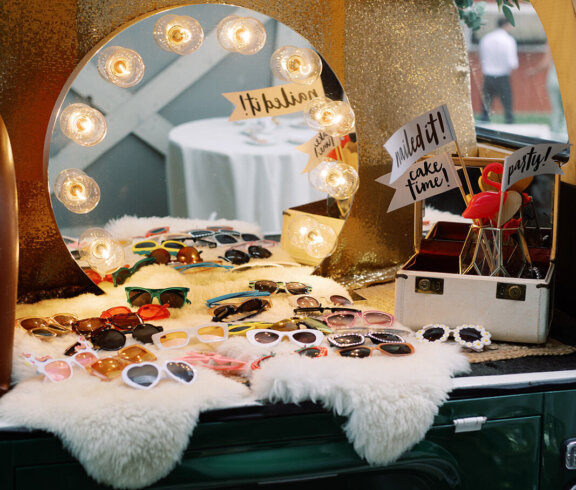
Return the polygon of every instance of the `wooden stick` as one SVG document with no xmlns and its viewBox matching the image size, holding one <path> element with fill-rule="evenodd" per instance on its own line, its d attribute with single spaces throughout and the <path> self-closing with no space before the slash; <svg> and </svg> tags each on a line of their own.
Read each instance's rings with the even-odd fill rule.
<svg viewBox="0 0 576 490">
<path fill-rule="evenodd" d="M 457 140 L 454 140 L 456 147 L 457 153 L 459 158 L 460 164 L 464 172 L 465 178 L 469 191 L 470 196 L 474 196 L 473 188 L 472 187 L 467 170 L 467 168 L 462 157 L 459 146 Z"/>
<path fill-rule="evenodd" d="M 500 201 L 498 215 L 497 224 L 497 228 L 500 230 L 502 222 L 501 224 L 503 210 L 503 206 L 505 193 L 507 191 L 500 191 L 501 196 L 500 197 Z"/>
</svg>

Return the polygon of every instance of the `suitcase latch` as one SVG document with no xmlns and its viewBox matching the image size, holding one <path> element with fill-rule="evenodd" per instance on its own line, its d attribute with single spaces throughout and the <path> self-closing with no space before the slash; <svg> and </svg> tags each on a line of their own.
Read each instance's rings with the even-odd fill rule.
<svg viewBox="0 0 576 490">
<path fill-rule="evenodd" d="M 456 419 L 453 422 L 455 426 L 455 433 L 469 432 L 481 430 L 483 424 L 487 421 L 487 417 L 483 416 L 479 416 L 475 417 L 471 417 Z"/>
<path fill-rule="evenodd" d="M 497 299 L 503 299 L 519 301 L 525 301 L 526 293 L 526 284 L 497 283 L 497 287 L 496 296 Z"/>
<path fill-rule="evenodd" d="M 442 295 L 443 291 L 444 279 L 440 278 L 415 277 L 415 293 L 435 294 Z"/>
</svg>

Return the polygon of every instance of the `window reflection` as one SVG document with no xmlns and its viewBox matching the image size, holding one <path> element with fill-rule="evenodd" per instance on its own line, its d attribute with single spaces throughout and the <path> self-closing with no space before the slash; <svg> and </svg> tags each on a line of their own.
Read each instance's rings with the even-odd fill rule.
<svg viewBox="0 0 576 490">
<path fill-rule="evenodd" d="M 566 124 L 556 72 L 544 30 L 534 9 L 529 5 L 522 3 L 519 10 L 514 10 L 515 27 L 505 23 L 495 1 L 487 3 L 481 29 L 473 32 L 466 28 L 471 75 L 472 103 L 477 126 L 520 135 L 564 142 L 568 140 Z"/>
</svg>

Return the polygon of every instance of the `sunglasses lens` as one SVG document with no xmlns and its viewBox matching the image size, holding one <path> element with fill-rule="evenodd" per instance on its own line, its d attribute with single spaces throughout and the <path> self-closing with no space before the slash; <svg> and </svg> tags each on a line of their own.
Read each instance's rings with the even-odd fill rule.
<svg viewBox="0 0 576 490">
<path fill-rule="evenodd" d="M 305 284 L 298 282 L 288 282 L 290 283 L 286 283 L 286 289 L 290 294 L 297 295 L 303 295 L 308 293 L 309 287 Z"/>
<path fill-rule="evenodd" d="M 197 249 L 193 247 L 184 247 L 179 250 L 177 254 L 177 258 L 178 262 L 186 264 L 193 264 L 202 262 L 202 259 Z"/>
<path fill-rule="evenodd" d="M 139 366 L 131 366 L 127 368 L 126 375 L 131 382 L 139 386 L 139 387 L 146 388 L 150 387 L 158 380 L 160 373 L 157 367 L 150 364 Z"/>
<path fill-rule="evenodd" d="M 399 335 L 382 332 L 373 332 L 368 335 L 374 343 L 398 342 L 403 342 L 403 340 Z"/>
<path fill-rule="evenodd" d="M 88 366 L 89 369 L 108 379 L 113 379 L 121 375 L 123 369 L 126 365 L 126 362 L 121 359 L 117 358 L 103 358 L 93 363 Z"/>
<path fill-rule="evenodd" d="M 176 348 L 185 346 L 188 342 L 189 338 L 187 333 L 183 331 L 177 331 L 175 332 L 171 332 L 165 333 L 159 337 L 157 341 L 161 347 L 166 348 Z"/>
<path fill-rule="evenodd" d="M 386 325 L 390 325 L 392 322 L 392 317 L 382 312 L 369 312 L 364 315 L 365 321 L 370 324 Z"/>
<path fill-rule="evenodd" d="M 253 337 L 255 341 L 261 344 L 267 344 L 272 343 L 278 340 L 279 339 L 279 335 L 273 332 L 257 332 Z"/>
<path fill-rule="evenodd" d="M 238 325 L 240 326 L 235 326 L 229 327 L 229 334 L 240 334 L 252 329 L 254 327 L 250 325 Z"/>
<path fill-rule="evenodd" d="M 157 249 L 150 252 L 149 257 L 155 259 L 156 263 L 163 265 L 167 264 L 171 261 L 171 257 L 170 253 L 166 250 L 162 248 Z"/>
<path fill-rule="evenodd" d="M 129 291 L 129 301 L 131 305 L 139 307 L 140 306 L 151 303 L 151 295 L 148 291 L 140 289 L 133 289 Z"/>
<path fill-rule="evenodd" d="M 297 297 L 296 303 L 298 307 L 305 308 L 313 308 L 320 307 L 320 302 L 316 299 L 314 297 L 305 295 L 298 298 Z"/>
<path fill-rule="evenodd" d="M 115 283 L 115 285 L 123 285 L 128 278 L 132 275 L 131 270 L 126 268 L 122 268 L 115 272 L 113 276 Z"/>
<path fill-rule="evenodd" d="M 292 336 L 293 340 L 303 344 L 312 344 L 316 342 L 317 341 L 317 337 L 313 331 L 296 331 Z"/>
<path fill-rule="evenodd" d="M 261 238 L 253 234 L 248 233 L 244 233 L 240 235 L 243 241 L 259 241 L 260 239 Z"/>
<path fill-rule="evenodd" d="M 198 339 L 203 342 L 209 342 L 222 341 L 227 338 L 227 332 L 222 326 L 212 325 L 210 326 L 206 326 L 198 329 L 197 332 Z"/>
<path fill-rule="evenodd" d="M 133 338 L 142 343 L 152 343 L 151 336 L 163 330 L 162 327 L 157 326 L 150 324 L 145 323 L 136 326 L 132 332 Z"/>
<path fill-rule="evenodd" d="M 225 253 L 225 257 L 232 263 L 238 265 L 244 264 L 250 261 L 250 256 L 244 252 L 237 250 L 227 250 Z"/>
<path fill-rule="evenodd" d="M 157 243 L 153 241 L 142 241 L 133 245 L 133 250 L 136 251 L 143 251 L 151 249 L 157 247 Z"/>
<path fill-rule="evenodd" d="M 192 366 L 184 362 L 171 361 L 166 364 L 166 370 L 176 379 L 182 382 L 186 383 L 190 383 L 195 379 L 195 374 Z"/>
<path fill-rule="evenodd" d="M 482 338 L 481 333 L 476 329 L 468 327 L 459 330 L 460 338 L 465 341 L 468 342 L 473 342 Z"/>
<path fill-rule="evenodd" d="M 107 324 L 107 320 L 97 317 L 88 318 L 77 321 L 74 325 L 77 332 L 81 334 L 88 334 L 93 332 L 101 328 Z"/>
<path fill-rule="evenodd" d="M 219 321 L 225 318 L 230 315 L 236 311 L 236 308 L 232 305 L 222 305 L 222 306 L 215 308 L 213 312 L 214 313 L 212 321 Z"/>
<path fill-rule="evenodd" d="M 395 355 L 405 355 L 413 353 L 413 349 L 410 345 L 402 343 L 386 343 L 378 345 L 378 349 L 388 354 Z"/>
<path fill-rule="evenodd" d="M 183 290 L 172 289 L 164 291 L 160 294 L 160 300 L 161 304 L 170 307 L 176 308 L 180 308 L 184 306 L 186 294 Z"/>
<path fill-rule="evenodd" d="M 47 327 L 48 325 L 47 321 L 42 318 L 28 318 L 20 321 L 20 326 L 27 330 L 32 330 L 41 327 Z"/>
<path fill-rule="evenodd" d="M 339 295 L 333 295 L 329 298 L 332 304 L 343 306 L 348 306 L 352 304 L 352 302 L 347 298 L 343 296 Z"/>
<path fill-rule="evenodd" d="M 425 339 L 432 342 L 435 341 L 439 340 L 444 335 L 445 331 L 443 328 L 436 327 L 432 327 L 425 330 L 422 335 L 424 339 Z"/>
<path fill-rule="evenodd" d="M 131 311 L 128 307 L 122 306 L 118 307 L 114 307 L 107 310 L 103 312 L 100 316 L 100 318 L 104 318 L 107 319 L 115 315 L 130 313 L 131 313 Z"/>
<path fill-rule="evenodd" d="M 184 244 L 180 242 L 172 241 L 167 241 L 162 244 L 162 247 L 170 252 L 175 254 L 184 247 Z"/>
<path fill-rule="evenodd" d="M 193 238 L 201 238 L 208 237 L 214 235 L 214 232 L 210 230 L 192 230 L 185 232 Z"/>
<path fill-rule="evenodd" d="M 227 233 L 222 233 L 214 235 L 214 238 L 221 244 L 232 244 L 237 243 L 238 240 L 232 235 Z"/>
<path fill-rule="evenodd" d="M 305 348 L 298 351 L 299 354 L 306 357 L 313 358 L 319 357 L 321 354 L 321 350 L 315 347 L 311 347 L 309 348 Z"/>
<path fill-rule="evenodd" d="M 278 286 L 276 282 L 272 281 L 264 280 L 259 280 L 254 283 L 254 289 L 258 291 L 267 292 L 271 294 L 277 291 L 278 290 Z"/>
<path fill-rule="evenodd" d="M 259 298 L 253 298 L 244 302 L 237 308 L 237 312 L 242 314 L 247 313 L 258 311 L 266 306 L 269 303 Z"/>
<path fill-rule="evenodd" d="M 136 345 L 132 345 L 124 348 L 119 351 L 118 356 L 125 360 L 136 363 L 139 363 L 149 361 L 153 361 L 157 359 L 155 355 L 144 347 Z"/>
<path fill-rule="evenodd" d="M 355 334 L 350 334 L 348 335 L 339 336 L 332 340 L 333 343 L 341 347 L 345 347 L 361 343 L 363 342 L 363 337 L 359 335 Z"/>
<path fill-rule="evenodd" d="M 29 330 L 30 333 L 35 336 L 42 339 L 48 339 L 56 336 L 57 334 L 54 332 L 46 328 L 40 327 Z"/>
<path fill-rule="evenodd" d="M 328 320 L 329 324 L 335 328 L 347 327 L 353 324 L 356 317 L 353 313 L 341 313 L 339 314 L 335 314 L 330 316 Z"/>
<path fill-rule="evenodd" d="M 64 381 L 70 378 L 72 374 L 72 370 L 70 366 L 67 362 L 61 360 L 57 360 L 48 363 L 44 366 L 44 370 L 46 374 L 52 381 L 57 382 Z"/>
<path fill-rule="evenodd" d="M 253 245 L 248 247 L 248 252 L 251 257 L 256 258 L 267 258 L 271 257 L 272 253 L 267 249 L 263 247 L 255 245 Z"/>
<path fill-rule="evenodd" d="M 360 358 L 364 358 L 370 356 L 371 352 L 370 348 L 362 347 L 352 347 L 354 348 L 349 348 L 339 351 L 339 354 L 343 357 Z"/>
<path fill-rule="evenodd" d="M 74 360 L 82 366 L 86 366 L 97 360 L 99 358 L 92 352 L 80 352 L 74 356 Z"/>
<path fill-rule="evenodd" d="M 109 321 L 115 326 L 123 331 L 129 332 L 133 330 L 135 326 L 140 325 L 141 321 L 140 317 L 136 313 L 132 313 L 117 314 L 110 317 Z"/>
<path fill-rule="evenodd" d="M 124 346 L 126 341 L 126 338 L 123 333 L 113 329 L 109 329 L 96 333 L 91 338 L 92 343 L 99 348 L 105 350 L 117 350 Z"/>
<path fill-rule="evenodd" d="M 77 319 L 75 316 L 67 314 L 57 314 L 52 317 L 54 321 L 61 325 L 70 327 L 75 323 Z"/>
</svg>

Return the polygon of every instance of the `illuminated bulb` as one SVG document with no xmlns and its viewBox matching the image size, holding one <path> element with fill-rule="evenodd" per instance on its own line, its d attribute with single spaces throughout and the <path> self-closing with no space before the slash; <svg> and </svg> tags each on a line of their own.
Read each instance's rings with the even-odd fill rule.
<svg viewBox="0 0 576 490">
<path fill-rule="evenodd" d="M 195 19 L 188 16 L 180 16 L 170 14 L 162 17 L 156 22 L 153 32 L 153 37 L 158 46 L 166 51 L 175 53 L 181 55 L 186 55 L 195 51 L 202 45 L 204 38 L 204 34 L 201 24 Z"/>
<path fill-rule="evenodd" d="M 87 105 L 80 103 L 75 103 L 66 107 L 62 112 L 60 116 L 60 126 L 63 133 L 69 138 L 75 142 L 83 146 L 93 146 L 101 142 L 105 136 L 107 131 L 106 121 L 101 112 Z"/>
<path fill-rule="evenodd" d="M 109 46 L 100 53 L 97 60 L 97 65 L 98 71 L 102 78 L 120 87 L 125 88 L 131 87 L 139 83 L 142 79 L 144 74 L 145 68 L 142 58 L 136 51 L 127 48 L 116 46 Z"/>
<path fill-rule="evenodd" d="M 325 192 L 335 199 L 343 200 L 352 197 L 357 190 L 359 185 L 359 179 L 358 174 L 355 168 L 348 164 L 325 158 L 312 170 L 308 174 L 309 180 L 312 186 L 321 192 Z"/>
<path fill-rule="evenodd" d="M 98 205 L 100 198 L 100 190 L 96 181 L 78 169 L 68 169 L 60 172 L 55 181 L 55 196 L 65 205 L 68 210 L 78 214 L 85 214 L 91 211 Z"/>
<path fill-rule="evenodd" d="M 324 258 L 330 255 L 334 250 L 336 243 L 336 234 L 332 228 L 306 215 L 302 215 L 294 218 L 287 229 L 288 239 L 295 247 L 303 250 L 310 256 L 314 258 Z"/>
<path fill-rule="evenodd" d="M 319 56 L 314 50 L 307 48 L 299 48 L 292 46 L 285 46 L 276 50 L 273 54 L 271 58 L 270 64 L 273 75 L 277 78 L 285 81 L 303 84 L 311 84 L 318 79 L 322 71 L 322 62 Z"/>
<path fill-rule="evenodd" d="M 252 55 L 260 51 L 263 47 L 266 41 L 266 31 L 264 26 L 261 22 L 254 18 L 249 17 L 229 16 L 221 20 L 217 27 L 217 38 L 222 47 L 230 52 L 234 52 L 245 55 Z"/>
<path fill-rule="evenodd" d="M 316 130 L 325 132 L 331 136 L 340 137 L 349 133 L 354 129 L 355 121 L 355 115 L 350 105 L 343 101 L 334 101 L 327 98 L 322 97 L 312 99 L 305 112 L 305 119 L 308 126 Z"/>
<path fill-rule="evenodd" d="M 103 229 L 99 228 L 89 228 L 79 237 L 79 251 L 81 259 L 85 260 L 91 268 L 103 276 L 116 270 L 124 264 L 124 250 L 122 246 L 110 233 Z"/>
</svg>

